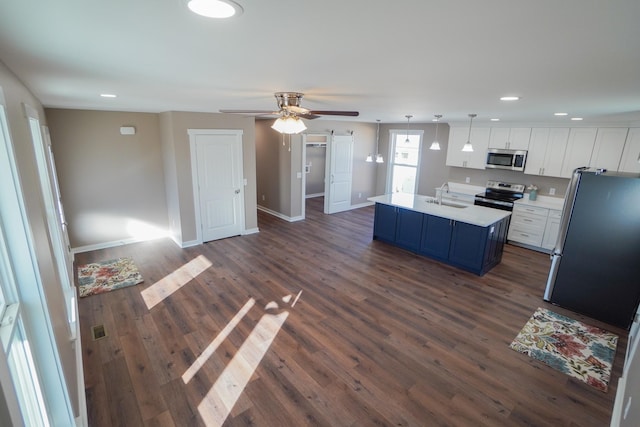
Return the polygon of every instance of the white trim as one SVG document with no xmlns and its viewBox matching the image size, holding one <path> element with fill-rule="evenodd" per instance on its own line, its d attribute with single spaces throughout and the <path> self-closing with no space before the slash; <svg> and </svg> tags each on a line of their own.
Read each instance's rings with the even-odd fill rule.
<svg viewBox="0 0 640 427">
<path fill-rule="evenodd" d="M 195 214 L 196 240 L 197 244 L 203 244 L 202 228 L 202 222 L 200 210 L 200 198 L 199 183 L 196 154 L 196 140 L 195 136 L 202 135 L 229 135 L 238 138 L 240 145 L 240 169 L 241 181 L 244 182 L 244 161 L 243 130 L 239 129 L 188 129 L 191 167 L 193 194 L 194 211 Z M 245 216 L 244 185 L 241 185 L 240 209 L 241 229 L 241 233 L 245 228 L 246 219 Z"/>
<path fill-rule="evenodd" d="M 305 218 L 301 216 L 294 217 L 290 217 L 278 212 L 272 210 L 268 208 L 259 205 L 258 204 L 257 209 L 271 215 L 289 222 L 296 222 L 302 220 L 306 219 Z"/>
<path fill-rule="evenodd" d="M 256 227 L 254 228 L 248 229 L 243 231 L 242 235 L 248 235 L 255 234 L 259 233 L 259 229 Z"/>
<path fill-rule="evenodd" d="M 393 167 L 395 164 L 395 155 L 394 151 L 396 142 L 394 136 L 396 134 L 398 135 L 407 134 L 407 129 L 389 129 L 389 140 L 387 157 L 388 159 L 387 163 L 388 167 L 386 168 L 387 174 L 385 178 L 385 193 L 391 193 L 391 184 L 393 173 Z M 420 141 L 418 151 L 418 162 L 416 166 L 416 176 L 414 186 L 414 194 L 416 194 L 420 180 L 420 175 L 422 159 L 422 153 L 424 142 L 424 130 L 420 129 L 408 129 L 408 135 L 420 135 Z"/>
<path fill-rule="evenodd" d="M 323 191 L 322 193 L 317 193 L 305 195 L 305 199 L 320 197 L 324 196 L 325 195 Z"/>
<path fill-rule="evenodd" d="M 75 254 L 87 252 L 121 246 L 136 243 L 160 239 L 165 238 L 170 238 L 180 246 L 183 244 L 174 239 L 167 231 L 166 235 L 155 236 L 152 238 L 147 239 L 141 238 L 130 238 L 107 242 L 104 242 L 76 247 L 71 249 L 71 251 L 75 256 Z"/>
<path fill-rule="evenodd" d="M 357 209 L 374 205 L 376 204 L 373 202 L 364 202 L 355 205 L 351 205 L 351 209 L 349 210 Z"/>
<path fill-rule="evenodd" d="M 190 247 L 198 246 L 199 245 L 203 243 L 196 241 L 198 240 L 192 240 L 190 241 L 184 242 L 178 245 L 182 248 L 182 249 Z"/>
</svg>

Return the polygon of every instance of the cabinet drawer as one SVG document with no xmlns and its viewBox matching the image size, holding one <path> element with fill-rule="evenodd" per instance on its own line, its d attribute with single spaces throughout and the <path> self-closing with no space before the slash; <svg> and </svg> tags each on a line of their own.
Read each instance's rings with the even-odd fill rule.
<svg viewBox="0 0 640 427">
<path fill-rule="evenodd" d="M 546 217 L 534 215 L 525 215 L 517 214 L 512 216 L 512 222 L 513 226 L 522 226 L 528 228 L 534 229 L 540 231 L 544 230 L 547 221 Z"/>
<path fill-rule="evenodd" d="M 538 230 L 522 226 L 513 226 L 509 228 L 508 239 L 525 244 L 540 247 L 542 243 L 543 231 Z"/>
<path fill-rule="evenodd" d="M 521 205 L 515 204 L 513 209 L 514 215 L 517 213 L 521 213 L 527 215 L 534 215 L 543 216 L 545 219 L 548 215 L 550 209 L 526 205 Z"/>
</svg>

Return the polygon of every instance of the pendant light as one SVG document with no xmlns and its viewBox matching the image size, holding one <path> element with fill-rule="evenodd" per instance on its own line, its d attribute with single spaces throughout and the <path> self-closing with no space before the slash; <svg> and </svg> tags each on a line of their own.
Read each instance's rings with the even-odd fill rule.
<svg viewBox="0 0 640 427">
<path fill-rule="evenodd" d="M 377 125 L 376 144 L 376 163 L 383 163 L 383 157 L 379 152 L 379 135 L 380 123 L 380 119 L 377 119 Z"/>
<path fill-rule="evenodd" d="M 414 116 L 410 115 L 406 115 L 405 117 L 407 118 L 407 131 L 405 143 L 410 143 L 409 134 L 409 123 L 410 119 Z"/>
<path fill-rule="evenodd" d="M 443 115 L 435 115 L 436 129 L 435 139 L 432 143 L 430 147 L 430 150 L 439 150 L 441 149 L 440 145 L 438 141 L 438 129 L 439 121 L 442 116 Z"/>
<path fill-rule="evenodd" d="M 470 140 L 471 130 L 473 118 L 474 118 L 478 115 L 476 114 L 467 114 L 470 118 L 470 122 L 468 140 L 464 145 L 462 149 L 463 152 L 472 152 L 474 151 Z"/>
</svg>

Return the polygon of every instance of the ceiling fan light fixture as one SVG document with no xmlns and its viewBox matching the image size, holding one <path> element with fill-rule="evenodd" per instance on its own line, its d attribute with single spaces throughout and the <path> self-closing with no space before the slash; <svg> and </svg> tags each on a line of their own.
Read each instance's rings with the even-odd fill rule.
<svg viewBox="0 0 640 427">
<path fill-rule="evenodd" d="M 240 15 L 243 11 L 243 8 L 236 2 L 229 0 L 189 0 L 187 4 L 188 8 L 193 12 L 197 14 L 205 17 L 223 19 L 232 17 L 236 15 Z"/>
<path fill-rule="evenodd" d="M 308 129 L 304 123 L 300 118 L 292 116 L 287 116 L 278 118 L 271 127 L 275 130 L 281 133 L 288 134 L 296 134 Z"/>
</svg>

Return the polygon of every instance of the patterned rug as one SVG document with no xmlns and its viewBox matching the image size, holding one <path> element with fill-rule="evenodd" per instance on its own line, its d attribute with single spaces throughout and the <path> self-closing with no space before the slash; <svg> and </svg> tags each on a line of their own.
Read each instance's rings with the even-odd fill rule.
<svg viewBox="0 0 640 427">
<path fill-rule="evenodd" d="M 511 344 L 511 348 L 532 358 L 541 361 L 553 368 L 578 379 L 604 392 L 607 391 L 613 361 L 619 336 L 603 330 L 583 323 L 539 307 Z"/>
<path fill-rule="evenodd" d="M 131 258 L 125 257 L 116 259 L 83 265 L 78 267 L 79 296 L 82 297 L 108 292 L 113 290 L 135 285 L 144 281 L 137 267 Z"/>
</svg>

